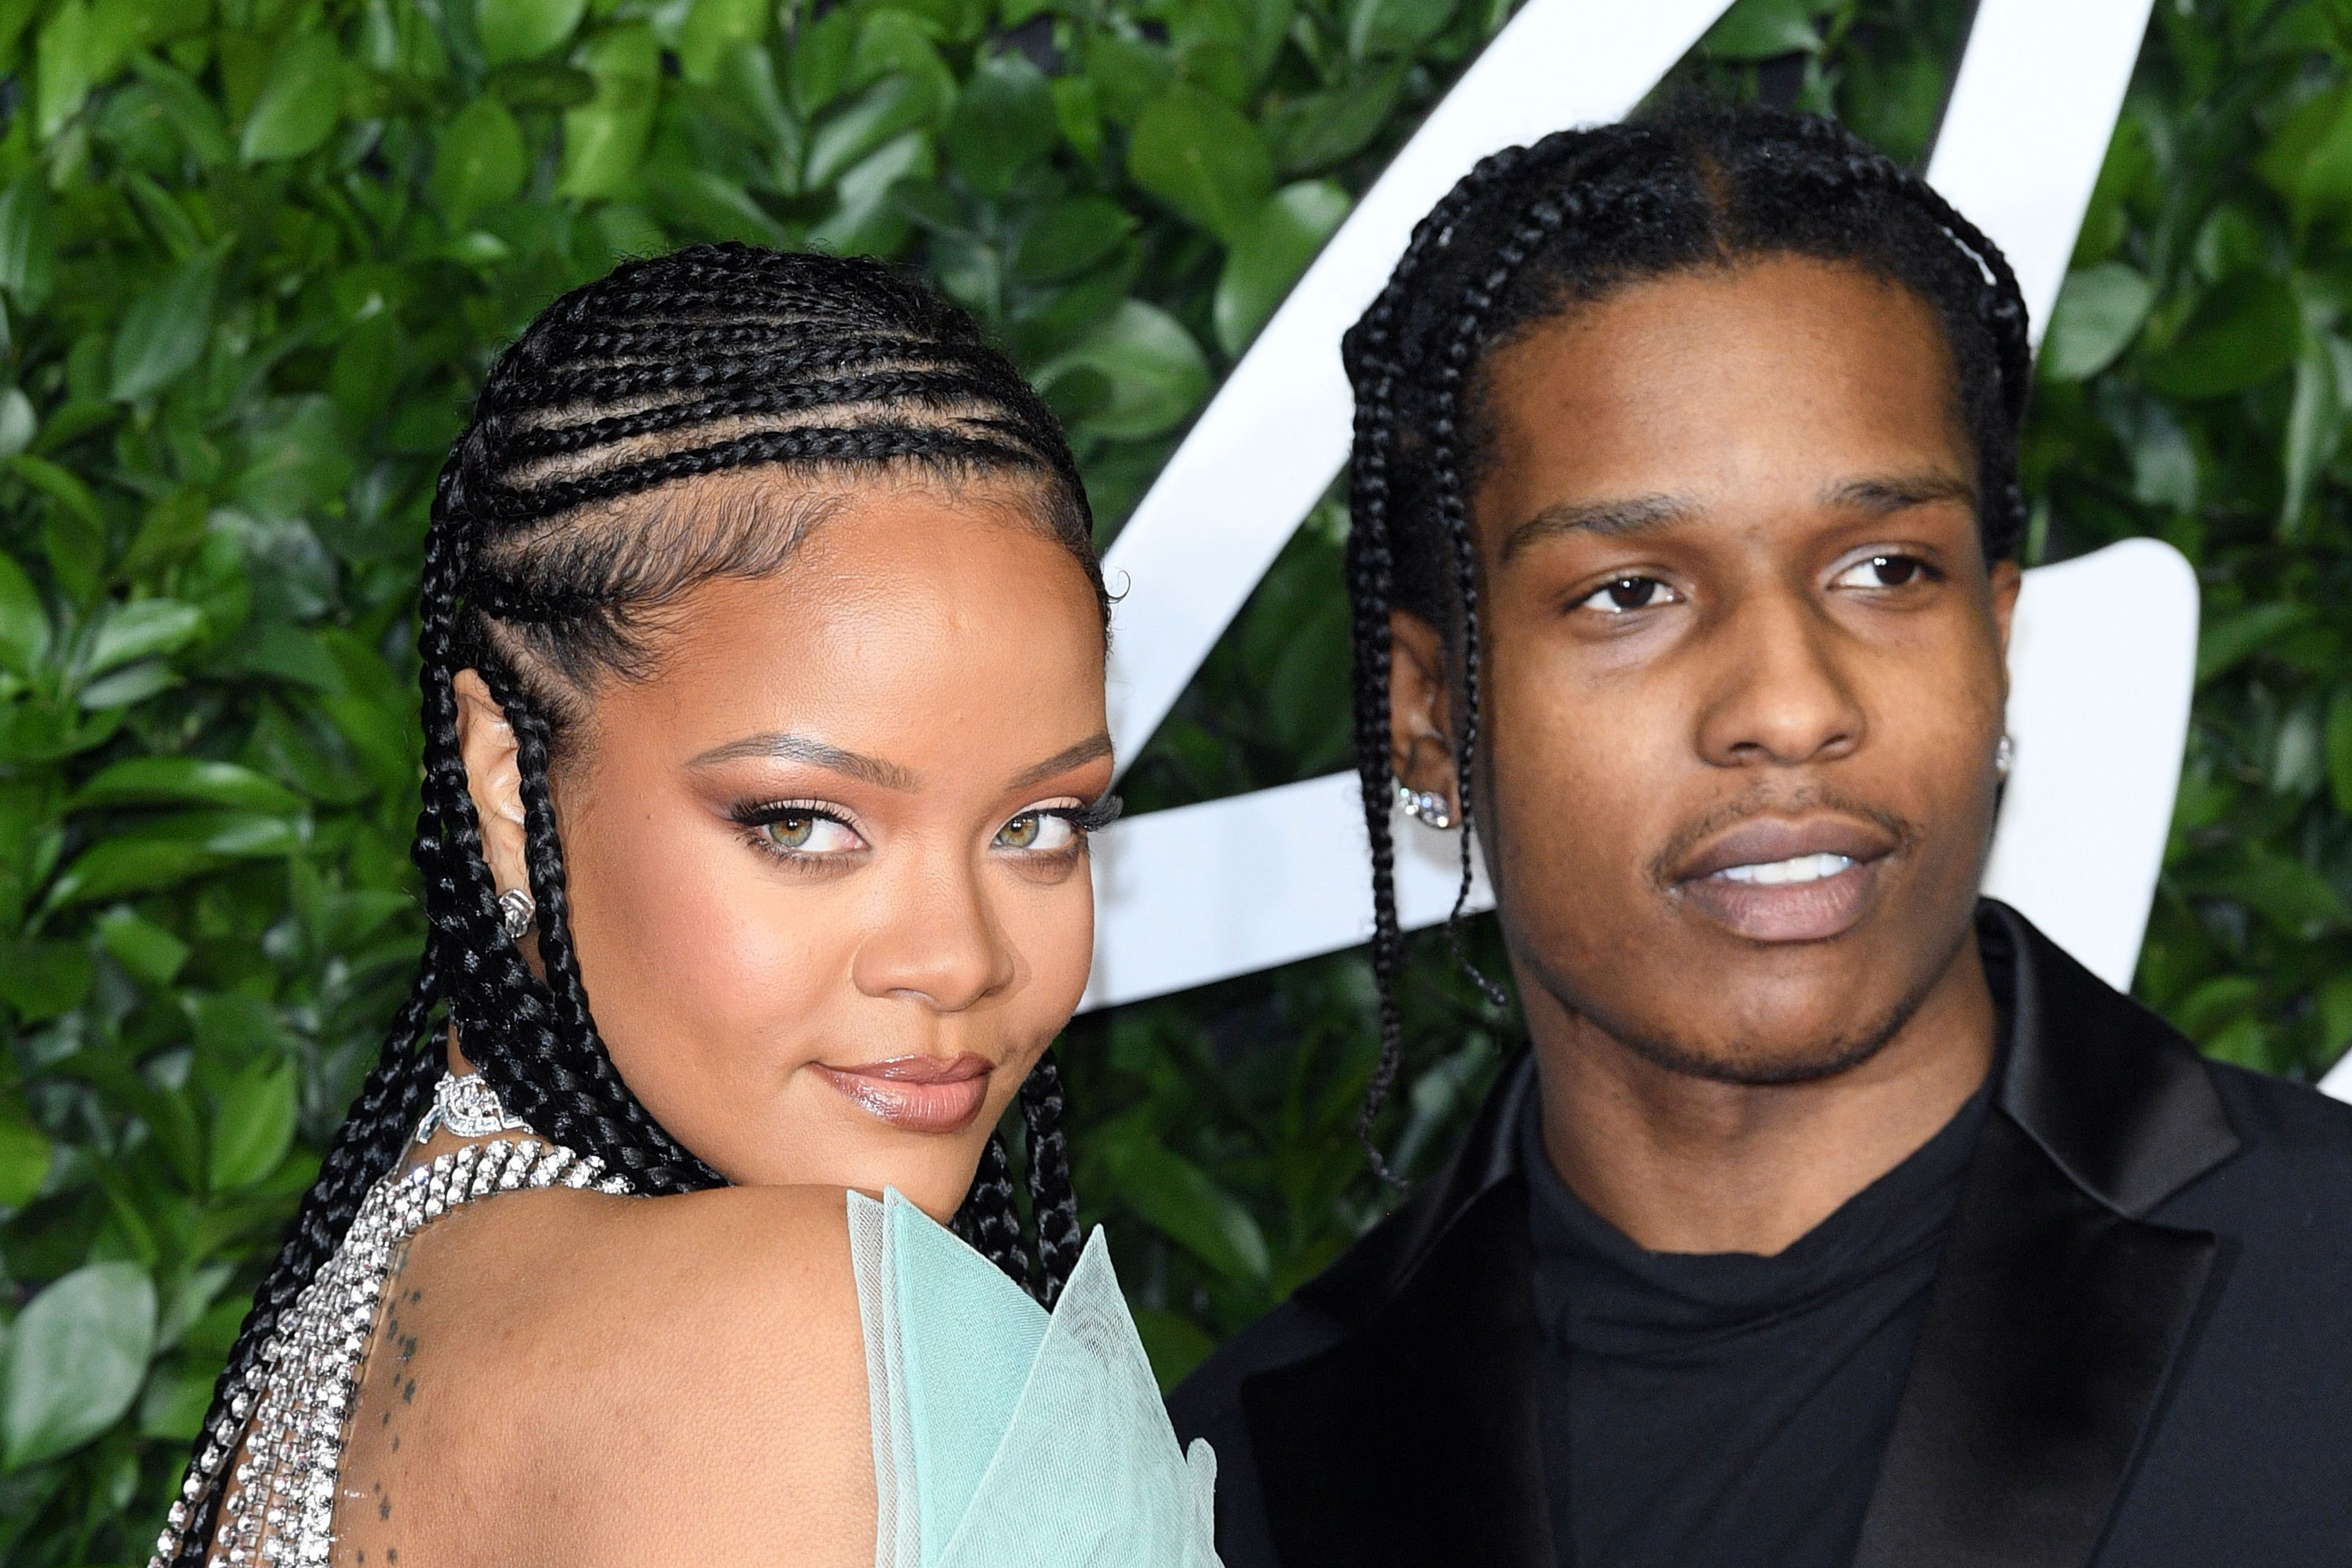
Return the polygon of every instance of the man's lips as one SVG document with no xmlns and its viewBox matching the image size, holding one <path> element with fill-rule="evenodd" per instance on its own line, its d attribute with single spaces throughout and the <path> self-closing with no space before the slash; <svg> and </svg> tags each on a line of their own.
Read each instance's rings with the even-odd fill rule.
<svg viewBox="0 0 2352 1568">
<path fill-rule="evenodd" d="M 1860 921 L 1873 902 L 1885 861 L 1901 845 L 1897 834 L 1879 823 L 1836 814 L 1792 818 L 1751 818 L 1704 841 L 1677 866 L 1672 885 L 1686 902 L 1746 941 L 1774 943 L 1822 941 L 1841 934 Z"/>
<path fill-rule="evenodd" d="M 911 1056 L 846 1066 L 813 1063 L 814 1069 L 867 1113 L 908 1131 L 952 1134 L 968 1127 L 984 1104 L 993 1064 L 977 1054 L 966 1053 L 951 1058 Z"/>
</svg>

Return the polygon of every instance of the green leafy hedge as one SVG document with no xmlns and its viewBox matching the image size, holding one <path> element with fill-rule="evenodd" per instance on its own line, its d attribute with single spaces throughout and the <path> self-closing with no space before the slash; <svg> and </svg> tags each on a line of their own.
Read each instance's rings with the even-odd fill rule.
<svg viewBox="0 0 2352 1568">
<path fill-rule="evenodd" d="M 1117 525 L 1228 364 L 1427 105 L 1506 17 L 1506 0 L 0 0 L 0 1564 L 121 1563 L 142 1556 L 248 1289 L 404 983 L 419 931 L 405 855 L 415 777 L 409 605 L 432 475 L 490 352 L 550 297 L 627 256 L 710 237 L 903 256 L 989 321 L 1069 419 L 1107 531 Z M 2352 810 L 2352 688 L 2341 431 L 2352 392 L 2344 226 L 2352 215 L 2352 96 L 2332 4 L 2165 5 L 2053 331 L 2028 459 L 2043 552 L 2158 531 L 2200 562 L 2210 616 L 2190 770 L 2141 987 L 2215 1052 L 2278 1071 L 2314 1074 L 2352 1037 L 2347 810 Z M 1082 1194 L 1112 1229 L 1156 1360 L 1172 1376 L 1329 1258 L 1378 1209 L 1349 1134 L 1370 1057 L 1369 984 L 1347 954 L 1081 1021 L 1071 1031 Z M 1130 778 L 1138 809 L 1298 778 L 1345 763 L 1341 515 L 1328 506 L 1300 532 Z M 1965 18 L 1962 0 L 1744 0 L 1676 79 L 1834 110 L 1904 157 L 1928 144 Z M 1430 942 L 1412 986 L 1413 1071 L 1384 1134 L 1419 1169 L 1439 1155 L 1511 1035 Z"/>
</svg>

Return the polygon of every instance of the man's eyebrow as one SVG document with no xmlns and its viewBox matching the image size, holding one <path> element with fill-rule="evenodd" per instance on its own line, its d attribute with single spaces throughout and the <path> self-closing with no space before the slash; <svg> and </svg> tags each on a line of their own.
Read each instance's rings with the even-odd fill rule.
<svg viewBox="0 0 2352 1568">
<path fill-rule="evenodd" d="M 1963 479 L 1946 473 L 1922 473 L 1910 475 L 1874 476 L 1843 480 L 1825 488 L 1822 494 L 1822 502 L 1828 506 L 1886 516 L 1915 506 L 1955 500 L 1974 510 L 1979 500 L 1974 486 Z"/>
<path fill-rule="evenodd" d="M 796 762 L 816 766 L 906 794 L 919 788 L 919 780 L 912 772 L 892 763 L 872 758 L 800 735 L 779 732 L 750 736 L 718 746 L 693 758 L 688 765 L 698 768 L 752 758 Z"/>
<path fill-rule="evenodd" d="M 1063 773 L 1111 753 L 1112 743 L 1108 732 L 1099 732 L 1057 753 L 1026 771 L 1015 780 L 1011 787 L 1015 790 L 1024 789 Z"/>
<path fill-rule="evenodd" d="M 1605 535 L 1631 534 L 1687 519 L 1700 509 L 1692 498 L 1660 493 L 1616 500 L 1579 503 L 1559 503 L 1547 507 L 1510 531 L 1502 543 L 1498 562 L 1507 563 L 1517 552 L 1540 540 L 1575 531 L 1589 531 Z"/>
</svg>

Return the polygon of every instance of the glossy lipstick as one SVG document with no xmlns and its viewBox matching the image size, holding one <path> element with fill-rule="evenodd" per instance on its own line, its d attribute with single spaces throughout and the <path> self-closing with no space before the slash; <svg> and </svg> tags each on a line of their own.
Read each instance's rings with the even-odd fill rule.
<svg viewBox="0 0 2352 1568">
<path fill-rule="evenodd" d="M 814 1068 L 868 1114 L 908 1131 L 929 1133 L 953 1133 L 969 1126 L 983 1106 L 993 1064 L 977 1054 L 966 1053 L 951 1058 L 909 1056 L 843 1067 L 814 1062 Z"/>
</svg>

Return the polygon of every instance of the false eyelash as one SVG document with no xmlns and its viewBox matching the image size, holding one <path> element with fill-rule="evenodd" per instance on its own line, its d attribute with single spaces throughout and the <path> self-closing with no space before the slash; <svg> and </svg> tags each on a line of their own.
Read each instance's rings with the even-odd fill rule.
<svg viewBox="0 0 2352 1568">
<path fill-rule="evenodd" d="M 1043 814 L 1062 817 L 1081 833 L 1090 834 L 1107 828 L 1118 819 L 1123 810 L 1123 800 L 1116 794 L 1108 792 L 1082 806 L 1052 808 Z"/>
</svg>

